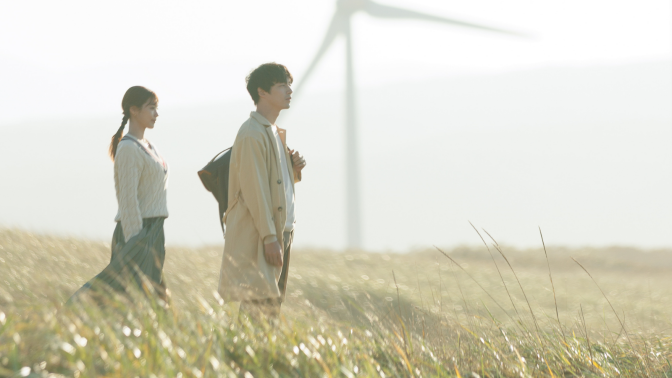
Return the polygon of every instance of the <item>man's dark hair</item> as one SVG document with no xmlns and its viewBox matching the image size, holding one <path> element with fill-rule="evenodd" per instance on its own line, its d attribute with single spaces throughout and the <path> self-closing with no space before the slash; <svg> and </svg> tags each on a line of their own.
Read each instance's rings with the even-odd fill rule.
<svg viewBox="0 0 672 378">
<path fill-rule="evenodd" d="M 259 101 L 258 87 L 269 93 L 272 86 L 278 83 L 286 83 L 291 85 L 293 81 L 292 75 L 284 65 L 273 62 L 263 64 L 255 69 L 246 77 L 247 89 L 256 106 Z"/>
</svg>

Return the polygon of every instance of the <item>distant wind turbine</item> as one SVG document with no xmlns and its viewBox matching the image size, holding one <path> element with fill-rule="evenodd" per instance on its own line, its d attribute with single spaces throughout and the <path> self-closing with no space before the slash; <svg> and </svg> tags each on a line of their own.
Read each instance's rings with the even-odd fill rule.
<svg viewBox="0 0 672 378">
<path fill-rule="evenodd" d="M 295 89 L 297 94 L 323 56 L 337 36 L 342 35 L 346 38 L 346 160 L 347 182 L 347 248 L 361 248 L 362 239 L 361 224 L 359 169 L 359 156 L 357 142 L 356 111 L 355 104 L 355 88 L 353 74 L 353 64 L 351 26 L 351 16 L 358 11 L 363 11 L 373 17 L 395 19 L 411 19 L 437 22 L 459 26 L 512 35 L 521 35 L 514 32 L 436 16 L 379 4 L 369 0 L 337 0 L 337 8 L 329 26 L 325 37 L 321 45 L 304 76 Z"/>
</svg>

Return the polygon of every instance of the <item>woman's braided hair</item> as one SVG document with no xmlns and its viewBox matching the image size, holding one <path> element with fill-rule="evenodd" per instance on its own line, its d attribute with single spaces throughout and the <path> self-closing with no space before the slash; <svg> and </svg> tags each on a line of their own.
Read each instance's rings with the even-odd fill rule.
<svg viewBox="0 0 672 378">
<path fill-rule="evenodd" d="M 123 135 L 123 131 L 131 116 L 130 107 L 135 106 L 141 109 L 148 102 L 158 103 L 158 98 L 154 92 L 142 86 L 133 86 L 127 90 L 122 100 L 123 119 L 120 126 L 116 133 L 112 137 L 109 149 L 109 154 L 112 160 L 114 161 L 118 145 Z"/>
</svg>

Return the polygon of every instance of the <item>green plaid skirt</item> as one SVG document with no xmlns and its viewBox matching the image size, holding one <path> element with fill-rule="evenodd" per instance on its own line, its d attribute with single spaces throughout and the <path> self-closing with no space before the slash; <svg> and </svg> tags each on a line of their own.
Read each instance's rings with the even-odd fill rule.
<svg viewBox="0 0 672 378">
<path fill-rule="evenodd" d="M 120 222 L 117 223 L 114 233 L 111 246 L 111 259 L 109 264 L 97 275 L 79 289 L 67 302 L 71 302 L 81 296 L 89 294 L 91 290 L 112 290 L 118 292 L 124 292 L 131 286 L 146 291 L 143 285 L 143 281 L 151 283 L 158 296 L 165 300 L 166 288 L 162 273 L 165 257 L 165 239 L 163 227 L 165 218 L 161 217 L 143 219 L 143 227 L 141 231 L 126 242 Z"/>
</svg>

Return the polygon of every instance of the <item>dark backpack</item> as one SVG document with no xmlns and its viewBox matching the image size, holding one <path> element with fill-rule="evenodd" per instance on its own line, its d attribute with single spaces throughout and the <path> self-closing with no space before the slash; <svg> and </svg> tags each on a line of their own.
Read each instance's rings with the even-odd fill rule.
<svg viewBox="0 0 672 378">
<path fill-rule="evenodd" d="M 198 173 L 199 177 L 205 188 L 213 194 L 219 205 L 219 221 L 224 231 L 223 217 L 228 207 L 228 195 L 229 169 L 232 146 L 219 153 L 202 169 Z"/>
</svg>

